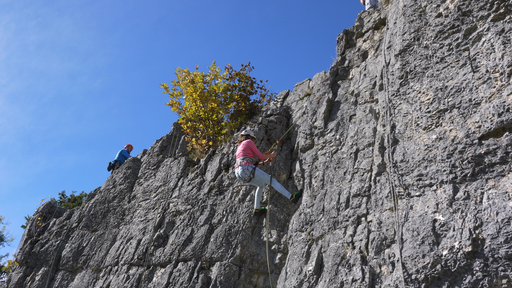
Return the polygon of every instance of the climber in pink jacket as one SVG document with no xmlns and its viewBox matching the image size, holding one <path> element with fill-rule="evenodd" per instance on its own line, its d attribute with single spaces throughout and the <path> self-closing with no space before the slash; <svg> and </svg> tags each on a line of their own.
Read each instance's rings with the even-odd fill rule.
<svg viewBox="0 0 512 288">
<path fill-rule="evenodd" d="M 265 184 L 270 185 L 270 181 L 271 177 L 266 173 L 256 167 L 270 162 L 276 157 L 277 153 L 276 151 L 265 153 L 260 152 L 256 146 L 254 141 L 256 140 L 255 131 L 248 129 L 241 132 L 236 153 L 235 176 L 241 181 L 258 187 L 255 194 L 254 215 L 261 215 L 266 213 L 266 207 L 261 207 L 260 204 L 263 191 Z M 293 194 L 292 194 L 277 181 L 278 180 L 273 179 L 271 184 L 275 190 L 292 201 L 292 203 L 297 203 L 302 194 L 301 190 Z"/>
</svg>

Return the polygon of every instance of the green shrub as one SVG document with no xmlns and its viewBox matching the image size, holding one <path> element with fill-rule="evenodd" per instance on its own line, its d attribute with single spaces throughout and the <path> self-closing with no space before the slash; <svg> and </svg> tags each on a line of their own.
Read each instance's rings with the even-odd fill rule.
<svg viewBox="0 0 512 288">
<path fill-rule="evenodd" d="M 60 207 L 67 209 L 71 209 L 82 205 L 84 200 L 87 196 L 87 193 L 83 192 L 83 190 L 80 194 L 76 195 L 75 196 L 76 191 L 72 191 L 72 193 L 68 196 L 64 190 L 59 193 L 59 197 L 57 201 L 55 198 L 51 198 L 50 201 L 51 203 L 55 204 Z"/>
</svg>

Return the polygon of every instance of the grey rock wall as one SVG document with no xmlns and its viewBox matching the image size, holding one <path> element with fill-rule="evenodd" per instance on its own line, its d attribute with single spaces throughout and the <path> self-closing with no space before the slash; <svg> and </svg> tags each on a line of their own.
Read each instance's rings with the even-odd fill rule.
<svg viewBox="0 0 512 288">
<path fill-rule="evenodd" d="M 82 208 L 66 211 L 46 203 L 33 215 L 42 219 L 42 226 L 31 222 L 24 235 L 17 260 L 21 265 L 10 278 L 10 287 L 512 287 L 512 166 L 512 54 L 511 49 L 512 1 L 409 1 L 391 0 L 381 2 L 381 9 L 361 12 L 353 27 L 342 32 L 337 39 L 337 58 L 328 72 L 322 72 L 295 85 L 293 90 L 280 93 L 275 102 L 246 125 L 257 128 L 259 148 L 266 150 L 288 130 L 273 166 L 263 167 L 291 191 L 304 190 L 304 198 L 295 205 L 274 191 L 266 189 L 262 204 L 269 205 L 269 221 L 251 216 L 255 189 L 241 184 L 233 175 L 237 137 L 199 161 L 187 156 L 183 136 L 176 127 L 136 158 L 131 158 L 100 187 L 92 192 Z M 266 254 L 267 224 L 271 277 L 268 272 Z"/>
</svg>

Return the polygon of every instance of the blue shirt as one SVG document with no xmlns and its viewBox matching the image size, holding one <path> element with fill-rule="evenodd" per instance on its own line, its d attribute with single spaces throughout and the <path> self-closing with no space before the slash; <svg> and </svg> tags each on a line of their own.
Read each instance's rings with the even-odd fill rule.
<svg viewBox="0 0 512 288">
<path fill-rule="evenodd" d="M 125 160 L 131 157 L 130 153 L 125 149 L 121 149 L 117 154 L 115 159 L 114 160 L 121 164 L 124 164 Z"/>
</svg>

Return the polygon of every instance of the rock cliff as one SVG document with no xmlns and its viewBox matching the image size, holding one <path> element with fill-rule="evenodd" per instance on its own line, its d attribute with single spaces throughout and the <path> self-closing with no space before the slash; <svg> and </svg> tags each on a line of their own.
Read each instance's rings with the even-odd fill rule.
<svg viewBox="0 0 512 288">
<path fill-rule="evenodd" d="M 32 221 L 26 230 L 18 254 L 19 267 L 12 275 L 8 287 L 512 287 L 512 48 L 512 4 L 511 0 L 421 1 L 389 0 L 380 2 L 381 9 L 361 12 L 353 27 L 342 32 L 337 38 L 337 58 L 328 72 L 321 72 L 278 95 L 277 99 L 247 125 L 257 130 L 259 148 L 266 150 L 288 130 L 273 166 L 263 167 L 291 191 L 304 189 L 303 199 L 295 205 L 274 191 L 266 189 L 263 203 L 269 206 L 269 221 L 251 215 L 255 189 L 241 184 L 233 175 L 237 137 L 200 160 L 194 160 L 187 154 L 183 137 L 177 126 L 136 158 L 131 158 L 100 187 L 91 192 L 84 206 L 67 211 L 46 203 L 34 213 L 41 225 Z M 269 262 L 265 255 L 268 234 Z"/>
</svg>

